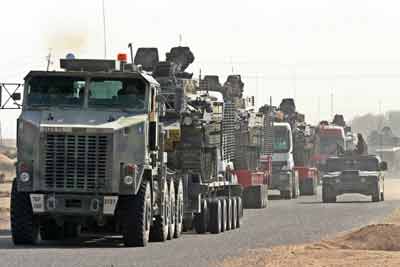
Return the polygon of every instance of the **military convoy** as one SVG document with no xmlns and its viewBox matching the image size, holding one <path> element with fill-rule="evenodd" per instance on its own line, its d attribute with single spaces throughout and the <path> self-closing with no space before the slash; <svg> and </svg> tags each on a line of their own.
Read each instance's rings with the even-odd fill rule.
<svg viewBox="0 0 400 267">
<path fill-rule="evenodd" d="M 173 47 L 160 62 L 157 48 L 139 48 L 135 56 L 131 53 L 132 62 L 128 63 L 127 54 L 118 54 L 118 67 L 115 60 L 75 59 L 73 55 L 59 61 L 62 71 L 31 71 L 25 78 L 22 111 L 17 123 L 18 161 L 16 165 L 16 178 L 13 182 L 11 197 L 11 231 L 14 245 L 36 244 L 40 240 L 57 240 L 76 237 L 82 232 L 105 234 L 122 234 L 125 246 L 146 246 L 149 241 L 163 241 L 179 237 L 183 231 L 219 233 L 241 227 L 244 203 L 250 207 L 265 207 L 268 199 L 268 189 L 278 189 L 284 198 L 296 198 L 301 194 L 315 194 L 317 169 L 310 165 L 316 133 L 314 128 L 305 123 L 304 115 L 297 113 L 293 99 L 284 99 L 278 109 L 269 104 L 255 110 L 254 98 L 243 98 L 243 84 L 240 75 L 230 75 L 222 86 L 217 75 L 200 77 L 198 82 L 186 70 L 195 58 L 189 47 Z M 331 172 L 324 179 L 324 201 L 333 201 L 333 197 L 345 190 L 333 188 L 331 182 L 342 178 Z M 365 184 L 372 185 L 375 178 L 368 179 L 362 173 Z M 379 167 L 376 171 L 384 171 L 385 164 L 376 161 Z M 376 189 L 370 192 L 376 198 Z M 347 177 L 348 171 L 341 174 Z"/>
</svg>

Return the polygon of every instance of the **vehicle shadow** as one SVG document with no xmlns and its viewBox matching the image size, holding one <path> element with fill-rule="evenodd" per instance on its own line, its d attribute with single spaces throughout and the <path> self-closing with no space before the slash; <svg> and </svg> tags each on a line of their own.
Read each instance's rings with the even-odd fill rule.
<svg viewBox="0 0 400 267">
<path fill-rule="evenodd" d="M 304 201 L 298 202 L 298 204 L 305 205 L 322 204 L 327 204 L 331 205 L 340 204 L 358 204 L 362 204 L 375 203 L 369 200 L 356 200 L 352 201 L 346 200 L 344 201 L 338 201 L 330 203 L 325 203 L 321 201 Z"/>
<path fill-rule="evenodd" d="M 10 231 L 7 234 L 5 233 L 0 234 L 0 251 L 4 249 L 9 250 L 14 250 L 37 249 L 61 249 L 94 248 L 111 248 L 124 247 L 122 237 L 92 237 L 86 236 L 75 239 L 58 241 L 41 241 L 36 245 L 29 245 L 17 246 L 13 244 Z"/>
</svg>

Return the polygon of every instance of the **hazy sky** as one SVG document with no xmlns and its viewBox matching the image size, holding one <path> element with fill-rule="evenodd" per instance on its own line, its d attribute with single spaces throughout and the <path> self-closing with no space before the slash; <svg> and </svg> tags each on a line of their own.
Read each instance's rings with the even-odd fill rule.
<svg viewBox="0 0 400 267">
<path fill-rule="evenodd" d="M 242 74 L 245 84 L 245 95 L 256 95 L 258 105 L 266 103 L 271 95 L 275 105 L 284 97 L 296 97 L 298 109 L 306 114 L 308 120 L 313 122 L 331 117 L 330 95 L 334 93 L 334 113 L 344 113 L 348 119 L 359 113 L 378 112 L 380 100 L 382 111 L 398 109 L 400 81 L 400 1 L 335 0 L 279 0 L 243 1 L 225 0 L 181 1 L 177 0 L 139 1 L 106 0 L 108 58 L 115 58 L 117 53 L 127 51 L 127 45 L 130 41 L 136 46 L 157 46 L 162 57 L 171 47 L 179 44 L 179 35 L 183 34 L 182 45 L 189 45 L 197 58 L 190 69 L 197 76 L 200 68 L 203 74 L 218 74 L 223 82 L 231 72 Z M 80 1 L 76 0 L 57 0 L 25 1 L 15 0 L 2 3 L 0 21 L 0 82 L 21 82 L 25 74 L 31 69 L 42 69 L 46 67 L 45 58 L 50 47 L 53 52 L 53 68 L 59 68 L 58 59 L 73 51 L 80 58 L 94 57 L 103 58 L 103 32 L 101 0 Z M 15 123 L 17 112 L 0 110 L 0 116 L 4 136 L 11 137 L 15 136 Z"/>
</svg>

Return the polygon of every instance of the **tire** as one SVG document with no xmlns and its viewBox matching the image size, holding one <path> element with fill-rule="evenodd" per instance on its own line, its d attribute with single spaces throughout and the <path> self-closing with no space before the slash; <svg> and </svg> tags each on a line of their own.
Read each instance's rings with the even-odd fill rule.
<svg viewBox="0 0 400 267">
<path fill-rule="evenodd" d="M 207 232 L 208 224 L 208 207 L 207 202 L 204 198 L 201 203 L 201 213 L 197 213 L 194 218 L 193 225 L 196 233 L 201 234 L 203 234 Z"/>
<path fill-rule="evenodd" d="M 240 218 L 242 218 L 244 213 L 243 210 L 244 210 L 243 207 L 243 201 L 242 197 L 238 197 L 238 201 L 239 213 Z M 266 204 L 265 205 L 266 207 Z"/>
<path fill-rule="evenodd" d="M 170 208 L 169 193 L 167 181 L 165 179 L 163 187 L 162 185 L 161 204 L 161 214 L 156 216 L 150 232 L 150 237 L 151 241 L 158 242 L 164 242 L 167 240 L 169 231 L 170 217 Z"/>
<path fill-rule="evenodd" d="M 228 214 L 228 210 L 227 201 L 225 198 L 222 198 L 220 199 L 221 203 L 222 214 L 221 221 L 221 232 L 225 232 L 227 229 L 227 223 L 228 217 L 227 219 Z"/>
<path fill-rule="evenodd" d="M 237 212 L 236 213 L 236 228 L 240 228 L 241 224 L 240 219 L 241 221 L 241 206 L 242 204 L 241 197 L 236 197 Z"/>
<path fill-rule="evenodd" d="M 237 202 L 235 197 L 233 197 L 232 200 L 232 224 L 231 229 L 236 229 L 237 227 Z"/>
<path fill-rule="evenodd" d="M 232 200 L 231 198 L 227 198 L 226 200 L 227 206 L 227 223 L 226 230 L 228 230 L 228 231 L 232 229 L 232 216 L 233 212 L 232 205 Z"/>
<path fill-rule="evenodd" d="M 183 184 L 182 179 L 179 179 L 177 183 L 175 183 L 175 191 L 176 197 L 175 195 L 176 201 L 176 218 L 175 225 L 174 238 L 178 238 L 180 237 L 183 230 L 183 217 L 184 207 L 183 188 Z"/>
<path fill-rule="evenodd" d="M 284 191 L 280 191 L 280 195 L 282 199 L 288 199 L 288 200 L 292 199 L 292 190 L 288 191 L 290 190 L 286 190 Z"/>
<path fill-rule="evenodd" d="M 384 201 L 384 192 L 379 193 L 381 194 L 381 201 Z"/>
<path fill-rule="evenodd" d="M 63 228 L 57 225 L 55 221 L 50 219 L 48 220 L 46 220 L 40 223 L 40 236 L 41 240 L 48 241 L 60 240 L 64 238 L 63 232 Z"/>
<path fill-rule="evenodd" d="M 170 204 L 169 221 L 168 228 L 169 226 L 168 233 L 168 240 L 170 240 L 174 238 L 175 232 L 175 225 L 177 212 L 176 211 L 176 199 L 175 188 L 173 180 L 171 178 L 171 181 L 169 183 L 169 200 Z"/>
<path fill-rule="evenodd" d="M 79 237 L 80 233 L 80 225 L 76 223 L 64 223 L 64 238 L 69 239 L 73 239 Z"/>
<path fill-rule="evenodd" d="M 336 201 L 336 195 L 332 195 L 331 197 L 328 187 L 324 186 L 323 185 L 322 192 L 322 197 L 323 203 L 335 203 Z"/>
<path fill-rule="evenodd" d="M 10 208 L 11 231 L 13 243 L 16 245 L 31 245 L 36 244 L 39 240 L 39 224 L 38 219 L 34 216 L 30 200 L 29 194 L 24 192 L 18 192 L 17 187 L 17 182 L 15 178 L 12 185 Z"/>
<path fill-rule="evenodd" d="M 213 234 L 218 234 L 221 232 L 222 216 L 222 209 L 221 202 L 219 199 L 215 199 L 210 202 L 209 211 L 210 209 L 210 211 L 209 232 Z"/>
<path fill-rule="evenodd" d="M 147 244 L 149 239 L 150 227 L 152 218 L 151 211 L 152 210 L 151 203 L 151 191 L 149 182 L 144 181 L 141 186 L 137 195 L 133 196 L 127 196 L 120 199 L 121 210 L 122 220 L 122 230 L 123 238 L 125 246 L 130 247 L 145 247 Z"/>
<path fill-rule="evenodd" d="M 299 197 L 300 195 L 300 191 L 299 180 L 294 177 L 293 175 L 293 187 L 292 192 L 294 200 L 295 199 Z"/>
</svg>

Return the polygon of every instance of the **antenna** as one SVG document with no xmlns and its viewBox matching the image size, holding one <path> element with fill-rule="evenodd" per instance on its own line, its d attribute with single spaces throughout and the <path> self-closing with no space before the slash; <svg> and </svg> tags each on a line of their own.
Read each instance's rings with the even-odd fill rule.
<svg viewBox="0 0 400 267">
<path fill-rule="evenodd" d="M 331 93 L 330 98 L 331 102 L 330 100 L 331 104 L 330 102 L 331 106 L 331 113 L 330 111 L 331 115 L 332 118 L 333 114 L 333 93 Z"/>
<path fill-rule="evenodd" d="M 179 34 L 179 46 L 182 46 L 182 34 Z"/>
<path fill-rule="evenodd" d="M 129 43 L 128 46 L 129 50 L 130 48 L 130 52 L 132 67 L 132 71 L 134 71 L 134 63 L 133 52 L 133 48 L 132 43 Z"/>
<path fill-rule="evenodd" d="M 103 22 L 103 30 L 104 46 L 104 57 L 106 60 L 107 56 L 107 43 L 106 26 L 106 21 L 105 4 L 105 0 L 102 0 L 102 6 Z"/>
<path fill-rule="evenodd" d="M 53 63 L 51 60 L 52 56 L 52 50 L 50 47 L 48 55 L 46 56 L 47 64 L 46 71 L 49 71 L 50 65 L 54 64 Z"/>
<path fill-rule="evenodd" d="M 1 120 L 0 121 L 0 145 L 4 144 L 3 143 L 2 131 L 2 127 Z"/>
</svg>

